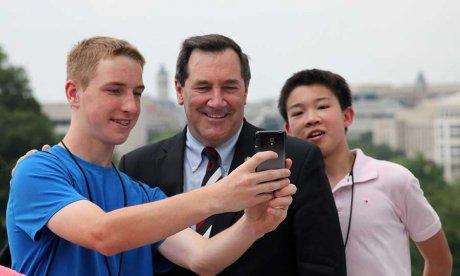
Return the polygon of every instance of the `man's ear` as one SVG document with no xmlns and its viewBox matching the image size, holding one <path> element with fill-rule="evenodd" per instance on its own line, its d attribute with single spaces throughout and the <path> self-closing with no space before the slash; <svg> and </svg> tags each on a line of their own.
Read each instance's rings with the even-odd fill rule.
<svg viewBox="0 0 460 276">
<path fill-rule="evenodd" d="M 355 114 L 353 108 L 350 106 L 344 109 L 346 110 L 343 111 L 344 117 L 344 124 L 345 128 L 348 128 L 353 122 Z"/>
<path fill-rule="evenodd" d="M 184 105 L 184 98 L 183 93 L 184 88 L 183 87 L 178 80 L 175 80 L 175 87 L 177 102 L 180 105 Z"/>
<path fill-rule="evenodd" d="M 244 101 L 244 105 L 246 105 L 247 101 L 248 89 L 249 83 L 246 85 L 245 86 Z"/>
<path fill-rule="evenodd" d="M 65 89 L 66 97 L 69 103 L 72 108 L 74 107 L 78 108 L 80 105 L 80 99 L 78 91 L 77 83 L 75 81 L 71 80 L 67 80 L 65 84 Z"/>
</svg>

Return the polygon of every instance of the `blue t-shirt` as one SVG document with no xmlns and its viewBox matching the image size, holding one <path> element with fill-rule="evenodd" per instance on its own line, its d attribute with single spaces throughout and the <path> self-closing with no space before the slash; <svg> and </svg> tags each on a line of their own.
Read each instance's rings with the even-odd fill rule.
<svg viewBox="0 0 460 276">
<path fill-rule="evenodd" d="M 78 168 L 67 151 L 62 146 L 53 146 L 48 153 L 38 152 L 25 159 L 19 164 L 11 182 L 11 186 L 6 215 L 8 237 L 12 258 L 12 268 L 28 275 L 44 275 L 47 270 L 49 275 L 118 275 L 120 261 L 122 258 L 120 275 L 153 275 L 153 255 L 159 243 L 141 247 L 112 256 L 106 257 L 96 251 L 85 248 L 58 237 L 46 227 L 47 222 L 57 212 L 69 204 L 81 200 L 88 200 L 89 196 L 83 173 Z M 151 188 L 147 185 L 138 183 L 125 174 L 120 172 L 122 184 L 114 167 L 107 168 L 86 161 L 74 156 L 86 175 L 93 202 L 107 212 L 124 207 L 124 193 L 121 185 L 124 185 L 127 201 L 126 206 L 131 206 L 163 199 L 167 196 L 158 188 Z M 106 259 L 111 271 L 107 271 Z"/>
</svg>

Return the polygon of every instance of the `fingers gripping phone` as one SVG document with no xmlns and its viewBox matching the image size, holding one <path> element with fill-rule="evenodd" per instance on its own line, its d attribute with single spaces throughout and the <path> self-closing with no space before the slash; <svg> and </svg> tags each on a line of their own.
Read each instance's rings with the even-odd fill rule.
<svg viewBox="0 0 460 276">
<path fill-rule="evenodd" d="M 279 169 L 285 167 L 285 148 L 286 132 L 279 130 L 267 130 L 263 131 L 257 131 L 255 134 L 255 152 L 268 151 L 275 151 L 279 156 L 275 159 L 268 160 L 260 164 L 256 169 L 256 171 L 261 171 L 273 169 Z"/>
</svg>

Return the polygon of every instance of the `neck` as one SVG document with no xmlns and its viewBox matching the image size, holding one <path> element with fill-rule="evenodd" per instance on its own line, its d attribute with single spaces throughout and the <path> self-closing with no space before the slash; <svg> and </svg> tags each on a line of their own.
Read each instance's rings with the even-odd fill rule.
<svg viewBox="0 0 460 276">
<path fill-rule="evenodd" d="M 348 147 L 344 147 L 343 150 L 337 151 L 330 155 L 324 157 L 325 165 L 325 170 L 329 180 L 331 187 L 334 188 L 340 180 L 342 180 L 345 176 L 349 174 L 352 168 L 355 156 L 349 149 Z"/>
<path fill-rule="evenodd" d="M 71 126 L 69 130 L 65 136 L 62 141 L 63 141 L 72 154 L 88 162 L 98 164 L 102 166 L 107 167 L 111 166 L 112 159 L 114 147 L 114 145 L 106 144 L 85 134 L 84 131 L 75 129 Z"/>
</svg>

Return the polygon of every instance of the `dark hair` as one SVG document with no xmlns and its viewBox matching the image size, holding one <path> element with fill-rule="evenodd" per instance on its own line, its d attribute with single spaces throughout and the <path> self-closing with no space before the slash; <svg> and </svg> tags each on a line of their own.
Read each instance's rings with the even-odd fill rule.
<svg viewBox="0 0 460 276">
<path fill-rule="evenodd" d="M 193 50 L 198 49 L 207 52 L 221 52 L 227 49 L 234 50 L 240 60 L 241 75 L 245 83 L 246 87 L 248 87 L 251 76 L 248 58 L 248 56 L 243 53 L 239 45 L 231 39 L 225 36 L 217 34 L 207 34 L 209 35 L 195 36 L 186 39 L 183 43 L 177 59 L 175 79 L 184 87 L 185 82 L 189 75 L 188 68 L 188 63 Z"/>
<path fill-rule="evenodd" d="M 306 70 L 300 71 L 292 75 L 285 83 L 281 90 L 281 93 L 278 102 L 278 108 L 285 121 L 288 122 L 287 113 L 287 100 L 293 90 L 300 86 L 322 85 L 331 90 L 338 100 L 342 110 L 352 105 L 351 91 L 345 79 L 339 75 L 329 71 L 317 69 Z"/>
</svg>

